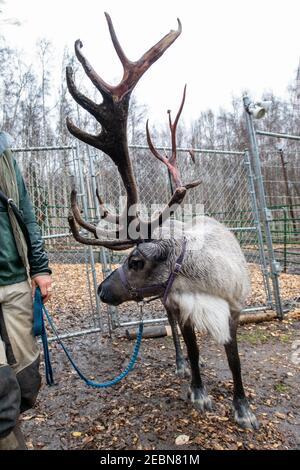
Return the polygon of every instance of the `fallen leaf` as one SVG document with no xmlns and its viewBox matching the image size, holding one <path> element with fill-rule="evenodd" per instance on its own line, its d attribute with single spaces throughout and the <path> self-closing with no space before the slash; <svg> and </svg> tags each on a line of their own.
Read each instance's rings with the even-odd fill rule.
<svg viewBox="0 0 300 470">
<path fill-rule="evenodd" d="M 87 437 L 83 440 L 83 444 L 85 445 L 93 441 L 94 439 L 94 437 L 93 436 L 89 436 Z"/>
<path fill-rule="evenodd" d="M 277 417 L 280 419 L 284 420 L 286 419 L 286 415 L 282 413 L 278 412 L 276 412 L 275 415 Z"/>
<path fill-rule="evenodd" d="M 188 443 L 190 438 L 189 437 L 189 436 L 183 434 L 178 436 L 177 437 L 175 440 L 175 444 L 179 446 L 180 445 L 184 445 Z"/>
</svg>

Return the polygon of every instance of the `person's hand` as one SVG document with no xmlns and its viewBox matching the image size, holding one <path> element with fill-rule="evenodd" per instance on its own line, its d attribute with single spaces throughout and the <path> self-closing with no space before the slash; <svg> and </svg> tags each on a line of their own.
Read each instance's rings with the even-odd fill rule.
<svg viewBox="0 0 300 470">
<path fill-rule="evenodd" d="M 52 281 L 51 276 L 47 274 L 43 275 L 37 276 L 32 280 L 32 295 L 34 299 L 35 291 L 36 287 L 39 287 L 41 291 L 42 298 L 44 303 L 48 301 L 51 296 L 51 292 L 52 288 L 51 287 Z"/>
</svg>

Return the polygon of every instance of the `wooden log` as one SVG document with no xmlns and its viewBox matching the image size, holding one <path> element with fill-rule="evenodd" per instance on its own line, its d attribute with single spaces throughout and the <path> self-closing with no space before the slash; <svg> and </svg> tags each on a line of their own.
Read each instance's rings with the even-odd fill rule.
<svg viewBox="0 0 300 470">
<path fill-rule="evenodd" d="M 239 321 L 240 325 L 252 323 L 258 323 L 273 320 L 277 318 L 276 312 L 268 310 L 270 311 L 244 314 L 241 314 Z M 168 336 L 172 335 L 171 327 L 168 325 L 152 325 L 150 326 L 145 326 L 143 333 L 143 338 L 151 338 Z M 138 333 L 138 329 L 132 328 L 125 331 L 126 336 L 128 340 L 136 339 Z M 178 327 L 178 333 L 181 334 L 181 333 Z"/>
<path fill-rule="evenodd" d="M 151 338 L 167 336 L 171 336 L 172 334 L 171 327 L 168 325 L 155 325 L 151 326 L 145 326 L 143 332 L 143 338 Z M 133 340 L 131 339 L 136 339 L 138 333 L 138 329 L 134 328 L 132 329 L 126 329 L 125 333 L 127 338 L 128 339 Z"/>
<path fill-rule="evenodd" d="M 239 321 L 239 324 L 244 325 L 242 324 L 254 323 L 258 323 L 273 320 L 277 318 L 277 316 L 276 312 L 272 311 L 264 311 L 266 312 L 261 312 L 245 314 L 241 314 Z"/>
</svg>

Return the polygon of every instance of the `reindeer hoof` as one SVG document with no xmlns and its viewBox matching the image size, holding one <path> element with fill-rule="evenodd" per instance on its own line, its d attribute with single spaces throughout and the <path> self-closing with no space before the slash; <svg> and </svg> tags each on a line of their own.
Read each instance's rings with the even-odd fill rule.
<svg viewBox="0 0 300 470">
<path fill-rule="evenodd" d="M 184 360 L 177 362 L 176 367 L 176 375 L 180 377 L 181 378 L 190 378 L 191 374 L 191 373 L 188 360 Z M 205 363 L 204 360 L 200 355 L 199 360 L 199 366 L 200 368 L 204 368 L 205 367 Z"/>
<path fill-rule="evenodd" d="M 234 418 L 235 420 L 241 428 L 246 429 L 257 430 L 259 429 L 259 425 L 258 421 L 253 412 L 252 412 L 246 399 L 237 399 L 239 400 L 234 400 L 233 404 L 234 414 Z"/>
<path fill-rule="evenodd" d="M 188 397 L 191 401 L 195 407 L 195 408 L 201 412 L 210 411 L 212 411 L 212 402 L 205 389 L 195 388 L 191 389 L 191 387 L 188 392 Z"/>
</svg>

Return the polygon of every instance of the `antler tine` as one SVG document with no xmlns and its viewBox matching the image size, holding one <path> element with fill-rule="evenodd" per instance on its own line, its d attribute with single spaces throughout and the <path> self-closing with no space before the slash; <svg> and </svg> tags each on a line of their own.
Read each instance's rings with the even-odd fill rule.
<svg viewBox="0 0 300 470">
<path fill-rule="evenodd" d="M 121 229 L 120 227 L 117 231 L 109 230 L 99 229 L 95 225 L 88 223 L 82 219 L 79 208 L 77 202 L 77 193 L 74 188 L 71 193 L 71 207 L 72 215 L 69 216 L 68 219 L 71 230 L 76 240 L 86 244 L 93 245 L 93 244 L 103 246 L 109 248 L 117 249 L 122 250 L 134 245 L 136 243 L 133 241 L 128 239 L 122 240 L 118 238 L 114 240 L 98 240 L 98 236 L 107 237 L 113 235 L 119 237 Z M 76 225 L 75 220 L 79 226 L 80 226 L 94 235 L 95 239 L 89 239 L 81 236 L 78 231 Z M 99 196 L 99 192 L 97 196 Z"/>
<path fill-rule="evenodd" d="M 181 104 L 175 119 L 174 123 L 172 125 L 171 114 L 171 110 L 168 110 L 169 118 L 169 123 L 171 134 L 171 138 L 172 154 L 170 159 L 169 162 L 174 165 L 176 161 L 176 147 L 177 147 L 176 143 L 176 139 L 177 125 L 184 106 L 186 94 L 186 85 L 185 85 L 182 99 Z"/>
<path fill-rule="evenodd" d="M 76 221 L 81 227 L 85 229 L 91 233 L 96 237 L 97 237 L 96 227 L 92 224 L 90 224 L 82 219 L 79 208 L 77 202 L 77 193 L 75 189 L 72 189 L 71 194 L 71 209 L 74 217 Z"/>
<path fill-rule="evenodd" d="M 100 208 L 100 218 L 106 220 L 107 222 L 114 223 L 118 225 L 120 225 L 122 221 L 123 221 L 126 214 L 126 206 L 124 209 L 121 215 L 114 214 L 110 213 L 106 207 L 105 208 L 104 202 L 102 198 L 99 193 L 98 188 L 96 188 L 96 195 Z"/>
<path fill-rule="evenodd" d="M 149 130 L 149 121 L 147 118 L 146 125 L 146 132 L 147 142 L 150 150 L 155 157 L 163 163 L 168 166 L 169 163 L 168 158 L 160 154 L 155 148 L 152 142 L 152 141 Z"/>
<path fill-rule="evenodd" d="M 146 126 L 146 130 L 147 142 L 150 150 L 153 155 L 159 160 L 166 165 L 172 177 L 176 189 L 183 187 L 186 189 L 190 189 L 198 185 L 202 181 L 197 181 L 189 183 L 185 185 L 182 184 L 181 177 L 177 166 L 176 155 L 176 135 L 177 125 L 184 105 L 186 93 L 186 86 L 185 84 L 182 100 L 174 122 L 173 124 L 170 115 L 172 111 L 168 110 L 169 118 L 169 125 L 171 133 L 172 145 L 172 154 L 169 159 L 158 152 L 153 145 L 149 130 L 149 125 L 147 119 Z"/>
<path fill-rule="evenodd" d="M 145 63 L 148 69 L 154 62 L 160 58 L 163 54 L 172 44 L 182 32 L 182 26 L 178 17 L 177 19 L 178 27 L 176 31 L 172 30 L 166 35 L 157 43 L 148 50 L 135 64 L 143 65 Z M 143 74 L 145 70 L 145 66 L 140 68 Z"/>
<path fill-rule="evenodd" d="M 75 222 L 75 218 L 70 214 L 68 217 L 68 222 L 72 233 L 76 241 L 82 244 L 97 246 L 99 246 L 114 250 L 119 251 L 125 250 L 134 246 L 136 242 L 129 240 L 101 240 L 86 238 L 80 235 L 77 227 Z"/>
<path fill-rule="evenodd" d="M 194 164 L 195 164 L 195 152 L 193 148 L 189 150 L 188 151 L 188 152 Z"/>
<path fill-rule="evenodd" d="M 98 107 L 96 103 L 95 103 L 78 90 L 75 84 L 73 70 L 71 66 L 67 66 L 66 69 L 66 73 L 67 85 L 70 92 L 72 96 L 78 104 L 91 113 L 97 120 L 98 114 Z"/>
<path fill-rule="evenodd" d="M 175 185 L 175 189 L 183 186 L 179 172 L 176 162 L 176 158 L 172 161 L 158 152 L 153 145 L 149 130 L 148 120 L 147 119 L 146 126 L 146 130 L 147 142 L 150 150 L 153 155 L 164 164 L 166 165 L 171 175 L 173 181 Z M 172 147 L 172 155 L 173 153 L 173 145 Z"/>
<path fill-rule="evenodd" d="M 130 66 L 131 62 L 129 60 L 126 56 L 122 48 L 115 32 L 115 31 L 110 15 L 106 12 L 104 12 L 108 25 L 110 34 L 115 50 L 124 68 L 124 69 Z"/>
<path fill-rule="evenodd" d="M 177 125 L 184 105 L 186 93 L 186 86 L 185 84 L 182 100 L 174 122 L 172 123 L 170 110 L 168 111 L 169 117 L 169 125 L 171 133 L 172 149 L 172 154 L 169 159 L 163 155 L 160 154 L 154 146 L 152 142 L 149 130 L 148 119 L 146 125 L 146 133 L 148 145 L 151 152 L 156 158 L 166 165 L 170 173 L 175 186 L 175 190 L 169 202 L 158 216 L 154 219 L 147 223 L 148 222 L 141 221 L 141 227 L 147 230 L 151 229 L 151 231 L 161 225 L 174 213 L 185 197 L 187 190 L 195 187 L 199 185 L 202 181 L 196 181 L 186 184 L 182 184 L 181 177 L 177 166 L 176 155 L 176 135 Z"/>
<path fill-rule="evenodd" d="M 77 224 L 91 233 L 92 233 L 98 240 L 99 236 L 107 237 L 111 235 L 118 237 L 120 236 L 120 232 L 125 228 L 120 226 L 117 230 L 112 230 L 100 229 L 94 225 L 89 223 L 82 219 L 81 215 L 80 210 L 77 203 L 77 193 L 74 188 L 71 192 L 71 210 L 75 220 L 76 220 Z M 115 223 L 119 226 L 121 219 L 119 216 L 116 216 L 117 221 L 113 217 L 115 216 L 107 214 L 101 217 L 103 220 L 104 218 L 109 222 Z M 98 200 L 103 201 L 99 195 L 98 190 L 96 190 L 96 193 Z M 107 212 L 105 208 L 103 210 Z"/>
<path fill-rule="evenodd" d="M 98 136 L 93 135 L 86 132 L 77 127 L 67 116 L 66 120 L 66 124 L 69 131 L 72 135 L 80 140 L 85 143 L 94 147 L 99 148 L 98 140 Z"/>
<path fill-rule="evenodd" d="M 103 95 L 110 96 L 112 92 L 114 87 L 106 83 L 97 73 L 83 54 L 81 50 L 83 46 L 83 42 L 79 39 L 75 41 L 74 49 L 75 47 L 75 53 L 85 72 L 90 79 L 94 85 L 100 92 Z"/>
</svg>

